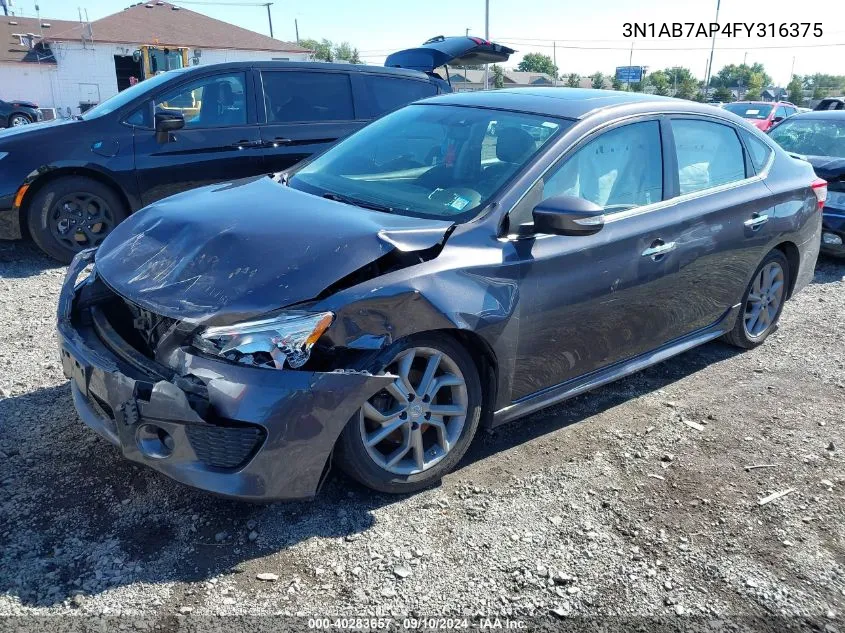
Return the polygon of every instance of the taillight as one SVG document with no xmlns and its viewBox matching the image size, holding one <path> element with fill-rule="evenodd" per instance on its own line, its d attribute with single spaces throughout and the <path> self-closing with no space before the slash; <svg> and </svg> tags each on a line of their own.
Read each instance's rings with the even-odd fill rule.
<svg viewBox="0 0 845 633">
<path fill-rule="evenodd" d="M 828 183 L 823 179 L 817 178 L 810 184 L 815 194 L 818 201 L 818 208 L 819 210 L 823 209 L 827 197 L 828 187 Z"/>
</svg>

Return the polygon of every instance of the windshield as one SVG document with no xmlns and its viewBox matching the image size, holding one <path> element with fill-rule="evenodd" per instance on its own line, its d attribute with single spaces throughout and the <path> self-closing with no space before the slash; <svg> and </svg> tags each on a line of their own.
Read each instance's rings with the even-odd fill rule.
<svg viewBox="0 0 845 633">
<path fill-rule="evenodd" d="M 82 115 L 83 120 L 90 120 L 113 112 L 130 102 L 170 80 L 174 77 L 174 73 L 179 71 L 173 71 L 157 75 L 136 84 L 107 99 Z"/>
<path fill-rule="evenodd" d="M 845 158 L 845 120 L 799 119 L 788 119 L 773 129 L 769 136 L 788 152 L 804 155 Z"/>
<path fill-rule="evenodd" d="M 544 146 L 572 123 L 565 120 L 520 113 L 443 105 L 411 105 L 376 121 L 306 165 L 290 179 L 289 186 L 317 195 L 343 197 L 345 201 L 410 216 L 465 221 L 475 216 L 495 192 L 511 179 Z"/>
<path fill-rule="evenodd" d="M 726 104 L 723 108 L 744 118 L 749 119 L 755 119 L 762 120 L 768 117 L 772 110 L 773 105 L 761 104 L 745 104 L 736 103 L 732 104 Z"/>
</svg>

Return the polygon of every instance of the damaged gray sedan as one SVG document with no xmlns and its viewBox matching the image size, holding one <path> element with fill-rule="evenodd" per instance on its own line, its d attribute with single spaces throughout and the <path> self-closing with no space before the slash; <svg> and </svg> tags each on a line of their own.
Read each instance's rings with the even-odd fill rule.
<svg viewBox="0 0 845 633">
<path fill-rule="evenodd" d="M 256 500 L 313 497 L 333 463 L 366 486 L 385 492 L 410 492 L 431 485 L 457 465 L 480 425 L 495 427 L 719 337 L 742 348 L 754 348 L 775 330 L 784 302 L 811 280 L 819 246 L 825 183 L 816 179 L 809 164 L 793 159 L 736 116 L 707 106 L 645 95 L 569 89 L 518 89 L 440 97 L 402 108 L 286 174 L 206 187 L 158 202 L 120 224 L 97 251 L 83 251 L 72 262 L 59 303 L 58 326 L 63 366 L 81 419 L 131 458 L 184 483 L 227 496 Z"/>
</svg>

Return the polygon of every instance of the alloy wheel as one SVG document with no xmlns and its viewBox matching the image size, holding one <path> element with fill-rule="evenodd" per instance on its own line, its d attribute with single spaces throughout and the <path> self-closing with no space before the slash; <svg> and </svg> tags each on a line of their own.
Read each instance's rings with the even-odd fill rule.
<svg viewBox="0 0 845 633">
<path fill-rule="evenodd" d="M 24 116 L 20 115 L 15 115 L 11 118 L 10 123 L 11 127 L 17 127 L 29 124 L 30 122 L 28 118 Z"/>
<path fill-rule="evenodd" d="M 52 206 L 48 220 L 51 234 L 61 243 L 73 250 L 77 251 L 87 248 L 99 246 L 106 236 L 115 227 L 115 222 L 113 214 L 107 203 L 100 197 L 89 193 L 77 192 L 62 197 Z"/>
<path fill-rule="evenodd" d="M 760 337 L 772 326 L 776 319 L 783 302 L 785 286 L 785 279 L 784 270 L 778 262 L 772 261 L 762 268 L 755 279 L 747 298 L 744 316 L 745 330 L 748 336 L 754 338 Z"/>
<path fill-rule="evenodd" d="M 423 472 L 433 467 L 447 455 L 460 438 L 466 421 L 468 404 L 467 387 L 464 377 L 455 361 L 438 349 L 418 347 L 403 351 L 385 370 L 398 377 L 391 385 L 368 400 L 359 412 L 359 428 L 367 453 L 379 467 L 394 474 L 405 476 Z"/>
</svg>

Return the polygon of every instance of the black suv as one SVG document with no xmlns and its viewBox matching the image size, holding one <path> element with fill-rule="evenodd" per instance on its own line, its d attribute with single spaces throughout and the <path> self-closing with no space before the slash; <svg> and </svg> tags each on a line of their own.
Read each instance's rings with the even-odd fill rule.
<svg viewBox="0 0 845 633">
<path fill-rule="evenodd" d="M 17 127 L 28 124 L 41 121 L 43 117 L 37 105 L 31 102 L 18 100 L 10 102 L 0 100 L 0 128 Z"/>
<path fill-rule="evenodd" d="M 164 73 L 130 87 L 76 118 L 0 132 L 0 239 L 19 239 L 28 232 L 39 247 L 56 259 L 66 263 L 81 249 L 98 246 L 109 232 L 129 214 L 157 200 L 193 187 L 283 170 L 330 145 L 385 113 L 408 103 L 452 90 L 433 69 L 449 64 L 473 64 L 505 61 L 514 50 L 472 37 L 436 37 L 419 47 L 392 54 L 384 67 L 306 62 L 239 62 L 189 68 Z"/>
</svg>

